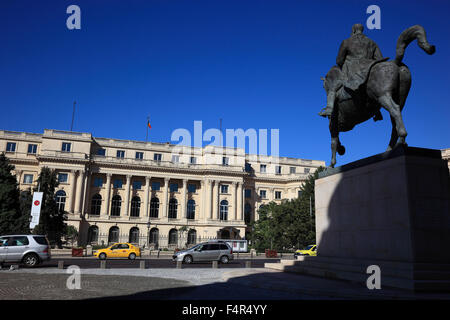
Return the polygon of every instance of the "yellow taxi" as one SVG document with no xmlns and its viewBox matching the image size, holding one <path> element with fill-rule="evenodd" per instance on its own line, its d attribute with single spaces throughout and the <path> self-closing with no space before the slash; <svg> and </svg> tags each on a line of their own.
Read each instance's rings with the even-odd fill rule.
<svg viewBox="0 0 450 320">
<path fill-rule="evenodd" d="M 108 248 L 96 250 L 92 254 L 102 260 L 109 258 L 127 258 L 133 261 L 137 257 L 141 256 L 140 248 L 132 244 L 128 243 L 115 243 Z"/>
<path fill-rule="evenodd" d="M 294 257 L 301 256 L 317 256 L 316 245 L 309 245 L 305 248 L 306 249 L 298 250 L 294 253 Z"/>
</svg>

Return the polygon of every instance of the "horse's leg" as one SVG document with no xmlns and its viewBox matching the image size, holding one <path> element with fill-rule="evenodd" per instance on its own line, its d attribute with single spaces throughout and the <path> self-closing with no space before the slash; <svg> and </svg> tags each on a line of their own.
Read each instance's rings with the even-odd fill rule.
<svg viewBox="0 0 450 320">
<path fill-rule="evenodd" d="M 395 146 L 396 143 L 398 139 L 398 135 L 397 133 L 395 120 L 391 115 L 390 119 L 391 119 L 392 128 L 390 141 L 386 151 L 388 151 L 392 150 Z"/>
<path fill-rule="evenodd" d="M 377 99 L 381 106 L 387 110 L 390 114 L 391 118 L 395 121 L 395 127 L 397 134 L 399 138 L 399 143 L 404 144 L 407 133 L 402 117 L 401 113 L 401 109 L 399 105 L 393 100 L 391 95 L 392 94 L 388 93 L 381 96 Z M 391 135 L 391 140 L 396 137 Z"/>
<path fill-rule="evenodd" d="M 336 152 L 340 144 L 339 141 L 339 134 L 337 122 L 338 121 L 336 113 L 332 113 L 334 114 L 330 117 L 330 122 L 329 126 L 331 137 L 331 148 L 332 156 L 330 165 L 333 169 L 336 163 Z"/>
</svg>

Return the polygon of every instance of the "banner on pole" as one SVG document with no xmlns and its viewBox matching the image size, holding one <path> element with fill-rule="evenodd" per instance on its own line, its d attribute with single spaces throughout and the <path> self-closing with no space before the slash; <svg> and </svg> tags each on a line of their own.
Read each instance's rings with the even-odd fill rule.
<svg viewBox="0 0 450 320">
<path fill-rule="evenodd" d="M 43 194 L 43 192 L 34 192 L 33 197 L 32 203 L 31 214 L 30 229 L 32 229 L 37 225 L 39 224 L 40 213 L 41 209 Z"/>
</svg>

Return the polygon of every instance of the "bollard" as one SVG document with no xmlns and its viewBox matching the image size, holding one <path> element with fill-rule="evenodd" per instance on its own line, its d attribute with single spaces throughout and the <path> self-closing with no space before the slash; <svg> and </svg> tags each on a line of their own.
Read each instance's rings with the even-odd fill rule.
<svg viewBox="0 0 450 320">
<path fill-rule="evenodd" d="M 64 269 L 64 261 L 58 261 L 58 269 Z"/>
<path fill-rule="evenodd" d="M 212 261 L 212 268 L 214 269 L 218 268 L 218 261 Z"/>
<path fill-rule="evenodd" d="M 247 268 L 251 268 L 251 261 L 246 261 L 245 264 L 246 269 Z"/>
<path fill-rule="evenodd" d="M 176 268 L 178 269 L 182 269 L 182 261 L 176 261 Z"/>
<path fill-rule="evenodd" d="M 106 269 L 106 262 L 107 261 L 103 260 L 101 261 L 100 262 L 100 268 L 102 269 Z"/>
<path fill-rule="evenodd" d="M 145 260 L 141 260 L 140 263 L 140 269 L 146 269 L 145 262 Z"/>
</svg>

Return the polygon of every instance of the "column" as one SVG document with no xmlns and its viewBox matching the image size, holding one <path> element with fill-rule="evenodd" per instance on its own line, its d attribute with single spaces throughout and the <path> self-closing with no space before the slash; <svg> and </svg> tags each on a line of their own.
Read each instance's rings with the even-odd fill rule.
<svg viewBox="0 0 450 320">
<path fill-rule="evenodd" d="M 144 208 L 145 212 L 144 215 L 145 217 L 149 217 L 149 199 L 150 181 L 151 177 L 147 176 L 145 178 L 145 184 L 146 184 L 145 188 L 144 203 L 145 201 Z"/>
<path fill-rule="evenodd" d="M 107 177 L 106 184 L 106 193 L 105 204 L 104 208 L 105 208 L 104 214 L 105 216 L 109 216 L 110 212 L 109 211 L 110 203 L 111 185 L 111 179 L 112 175 L 111 173 L 107 173 L 106 176 Z"/>
<path fill-rule="evenodd" d="M 187 180 L 185 179 L 183 179 L 183 191 L 181 209 L 181 217 L 187 219 Z"/>
<path fill-rule="evenodd" d="M 70 194 L 68 198 L 68 212 L 70 213 L 74 213 L 73 204 L 74 206 L 75 200 L 75 195 L 76 177 L 76 172 L 75 170 L 71 170 L 70 175 Z"/>
<path fill-rule="evenodd" d="M 131 175 L 127 175 L 126 178 L 126 190 L 125 199 L 124 216 L 128 216 L 129 214 L 129 200 L 130 196 L 131 178 L 132 177 Z"/>
<path fill-rule="evenodd" d="M 219 205 L 219 180 L 214 180 L 213 183 L 214 183 L 213 192 L 213 200 L 212 204 L 213 208 L 213 219 L 215 219 L 219 220 L 220 217 L 219 216 L 220 213 L 218 209 Z"/>
<path fill-rule="evenodd" d="M 19 186 L 21 183 L 21 179 L 23 171 L 21 170 L 16 170 L 16 176 L 18 183 Z"/>
<path fill-rule="evenodd" d="M 200 182 L 201 186 L 201 206 L 199 212 L 198 220 L 201 221 L 204 219 L 206 210 L 205 209 L 205 200 L 206 194 L 205 190 L 206 186 L 205 180 L 202 179 Z"/>
<path fill-rule="evenodd" d="M 92 174 L 90 170 L 86 172 L 84 180 L 84 185 L 83 198 L 82 202 L 81 211 L 83 215 L 85 214 L 87 210 L 89 197 L 90 189 L 91 176 Z"/>
<path fill-rule="evenodd" d="M 274 200 L 274 189 L 275 188 L 271 187 L 269 189 L 269 197 L 268 195 L 269 202 Z"/>
<path fill-rule="evenodd" d="M 164 182 L 163 197 L 162 209 L 163 211 L 163 217 L 166 218 L 168 217 L 168 210 L 167 212 L 168 204 L 168 195 L 169 181 L 170 179 L 168 178 L 164 178 Z"/>
<path fill-rule="evenodd" d="M 237 213 L 238 211 L 237 193 L 238 192 L 237 188 L 237 184 L 236 182 L 232 182 L 232 188 L 233 186 L 232 195 L 232 200 L 233 216 L 233 220 L 236 221 L 238 217 Z"/>
<path fill-rule="evenodd" d="M 237 195 L 237 201 L 238 205 L 237 210 L 237 216 L 239 220 L 239 221 L 243 221 L 243 205 L 244 207 L 243 200 L 243 191 L 244 193 L 243 186 L 243 182 L 239 182 L 238 184 Z"/>
<path fill-rule="evenodd" d="M 205 218 L 212 220 L 212 180 L 208 179 L 207 178 L 206 185 L 206 191 L 205 189 L 206 194 L 205 199 L 206 208 L 206 213 Z"/>
<path fill-rule="evenodd" d="M 74 213 L 76 214 L 80 214 L 80 210 L 82 191 L 82 187 L 84 176 L 85 171 L 83 170 L 79 170 L 76 187 L 76 191 L 75 204 Z"/>
</svg>

